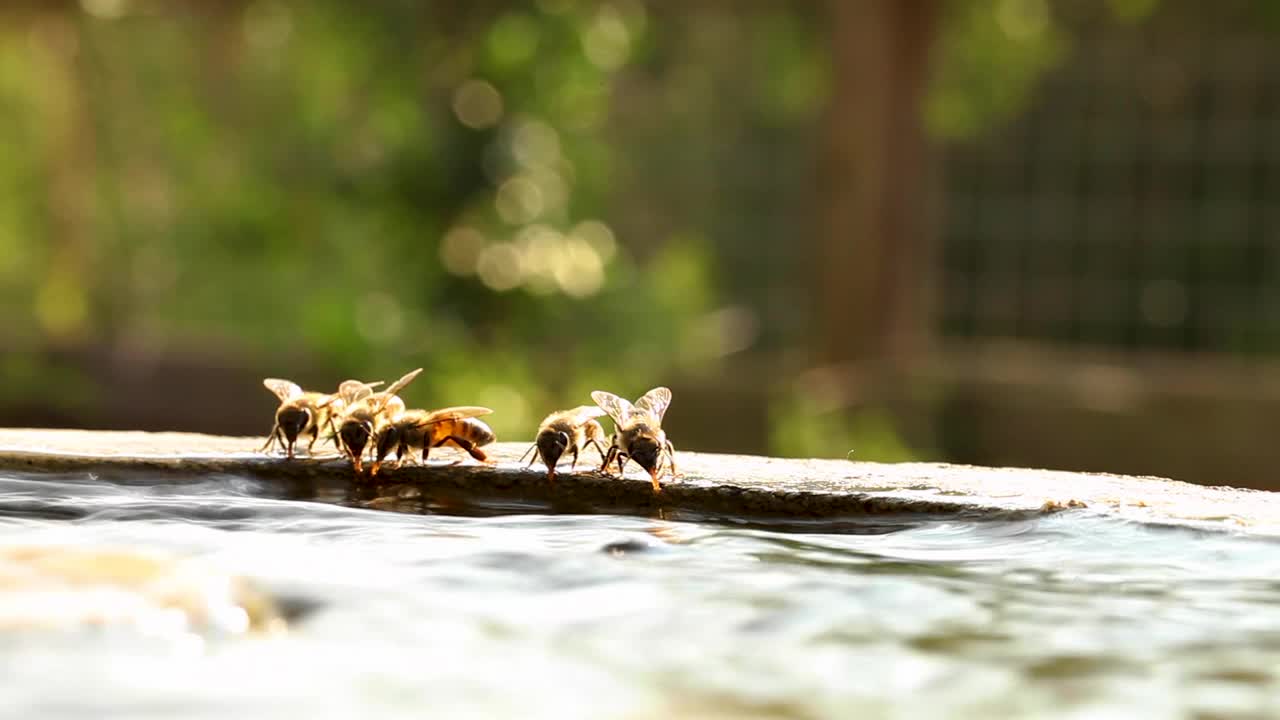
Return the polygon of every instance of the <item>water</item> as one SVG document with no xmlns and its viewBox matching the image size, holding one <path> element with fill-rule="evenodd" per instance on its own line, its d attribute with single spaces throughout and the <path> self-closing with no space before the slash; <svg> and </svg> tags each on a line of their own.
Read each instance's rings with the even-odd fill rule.
<svg viewBox="0 0 1280 720">
<path fill-rule="evenodd" d="M 186 717 L 730 718 L 927 717 L 1262 717 L 1280 709 L 1280 548 L 1276 543 L 1240 535 L 1147 527 L 1074 510 L 1023 522 L 959 522 L 927 517 L 780 528 L 713 518 L 546 514 L 536 507 L 451 506 L 449 515 L 429 500 L 369 501 L 335 488 L 278 489 L 243 477 L 182 478 L 162 485 L 76 476 L 0 476 L 0 542 L 159 547 L 247 575 L 298 613 L 286 635 L 211 634 L 192 644 L 189 633 L 34 631 L 0 635 L 0 706 L 23 718 Z"/>
</svg>

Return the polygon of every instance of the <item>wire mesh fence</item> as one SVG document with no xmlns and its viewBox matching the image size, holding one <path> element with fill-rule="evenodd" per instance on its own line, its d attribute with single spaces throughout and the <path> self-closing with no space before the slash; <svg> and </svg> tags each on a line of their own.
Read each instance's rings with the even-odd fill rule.
<svg viewBox="0 0 1280 720">
<path fill-rule="evenodd" d="M 946 210 L 942 257 L 944 284 L 940 327 L 946 336 L 970 338 L 1003 337 L 1126 348 L 1207 351 L 1253 356 L 1280 351 L 1280 54 L 1274 50 L 1280 34 L 1259 22 L 1253 7 L 1229 3 L 1166 3 L 1149 22 L 1139 25 L 1087 23 L 1075 28 L 1076 45 L 1060 67 L 1046 77 L 1022 116 L 974 141 L 954 144 L 946 152 Z"/>
</svg>

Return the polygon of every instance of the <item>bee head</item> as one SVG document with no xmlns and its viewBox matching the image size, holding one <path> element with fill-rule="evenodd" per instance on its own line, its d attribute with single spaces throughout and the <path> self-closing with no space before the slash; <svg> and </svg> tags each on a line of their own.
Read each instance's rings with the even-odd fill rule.
<svg viewBox="0 0 1280 720">
<path fill-rule="evenodd" d="M 539 435 L 536 441 L 538 452 L 548 470 L 553 470 L 561 457 L 568 447 L 570 439 L 566 432 L 544 432 Z"/>
<path fill-rule="evenodd" d="M 641 436 L 631 441 L 629 448 L 629 456 L 653 477 L 658 471 L 661 458 L 661 448 L 655 439 L 647 436 Z"/>
<path fill-rule="evenodd" d="M 299 435 L 309 426 L 311 418 L 311 411 L 305 408 L 294 406 L 287 406 L 279 410 L 277 414 L 277 422 L 281 430 L 290 444 L 294 443 Z"/>
<path fill-rule="evenodd" d="M 342 424 L 339 430 L 341 441 L 353 458 L 361 457 L 372 435 L 372 426 L 368 421 L 348 420 Z"/>
<path fill-rule="evenodd" d="M 382 428 L 377 433 L 375 445 L 376 459 L 379 463 L 399 444 L 401 432 L 399 428 L 394 424 L 388 424 Z"/>
</svg>

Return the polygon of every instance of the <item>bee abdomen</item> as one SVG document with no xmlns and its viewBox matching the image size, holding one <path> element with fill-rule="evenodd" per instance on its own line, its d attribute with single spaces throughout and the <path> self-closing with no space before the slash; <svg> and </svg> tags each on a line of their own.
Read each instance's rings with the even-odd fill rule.
<svg viewBox="0 0 1280 720">
<path fill-rule="evenodd" d="M 478 446 L 486 445 L 495 441 L 496 436 L 490 427 L 484 422 L 474 418 L 468 418 L 463 421 L 463 434 L 467 440 L 469 440 Z"/>
</svg>

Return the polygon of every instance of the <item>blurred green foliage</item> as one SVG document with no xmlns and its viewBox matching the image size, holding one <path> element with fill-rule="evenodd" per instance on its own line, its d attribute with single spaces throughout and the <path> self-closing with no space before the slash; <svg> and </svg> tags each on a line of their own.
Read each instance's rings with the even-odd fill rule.
<svg viewBox="0 0 1280 720">
<path fill-rule="evenodd" d="M 1020 109 L 1041 75 L 1060 60 L 1069 45 L 1066 35 L 1055 21 L 1048 0 L 955 0 L 947 5 L 936 53 L 934 84 L 926 108 L 926 124 L 933 134 L 945 138 L 971 136 L 1011 116 Z"/>
<path fill-rule="evenodd" d="M 807 4 L 680 9 L 638 0 L 519 0 L 485 3 L 310 0 L 148 4 L 127 0 L 87 0 L 0 12 L 0 157 L 0 302 L 10 309 L 4 363 L 7 399 L 47 387 L 85 389 L 22 354 L 51 346 L 97 346 L 205 353 L 286 377 L 296 373 L 390 379 L 412 366 L 426 367 L 411 395 L 432 404 L 491 405 L 498 433 L 523 435 L 546 410 L 578 403 L 596 386 L 634 397 L 673 372 L 713 372 L 735 345 L 716 319 L 750 325 L 732 302 L 762 308 L 758 335 L 772 352 L 804 341 L 774 320 L 796 315 L 797 298 L 754 297 L 767 274 L 793 270 L 794 251 L 763 252 L 770 239 L 738 207 L 702 207 L 676 196 L 669 206 L 635 206 L 636 190 L 656 162 L 720 191 L 698 196 L 713 204 L 753 203 L 735 188 L 742 163 L 706 149 L 805 138 L 822 111 L 831 79 L 821 14 Z M 943 5 L 927 125 L 941 139 L 974 135 L 1016 113 L 1042 75 L 1071 49 L 1049 0 L 951 0 Z M 885 459 L 909 456 L 882 412 L 837 418 L 788 399 L 773 409 L 774 426 L 809 430 L 774 434 L 773 449 L 784 454 L 829 455 L 836 445 Z M 1108 0 L 1116 18 L 1135 20 L 1149 15 L 1156 0 Z M 618 113 L 649 114 L 622 146 L 609 128 Z M 657 232 L 621 234 L 616 219 L 653 214 Z M 643 96 L 639 78 L 660 78 L 661 95 Z M 629 91 L 644 102 L 619 101 Z"/>
<path fill-rule="evenodd" d="M 771 405 L 769 449 L 771 454 L 782 457 L 805 458 L 845 458 L 856 461 L 903 462 L 917 459 L 918 451 L 908 446 L 897 428 L 892 414 L 883 408 L 865 407 L 850 411 L 835 410 L 798 394 L 788 396 Z"/>
<path fill-rule="evenodd" d="M 390 378 L 419 363 L 428 369 L 413 392 L 437 404 L 482 402 L 494 407 L 499 432 L 526 428 L 545 411 L 597 384 L 632 393 L 674 366 L 705 361 L 690 341 L 714 291 L 707 258 L 696 242 L 641 237 L 621 245 L 606 220 L 615 152 L 600 130 L 609 115 L 614 76 L 645 46 L 646 10 L 636 2 L 438 3 L 257 2 L 184 6 L 134 13 L 125 2 L 96 2 L 56 12 L 30 14 L 0 29 L 0 125 L 7 141 L 0 150 L 0 288 L 15 320 L 8 346 L 123 344 L 161 353 L 174 348 L 243 359 L 285 376 L 316 366 L 345 375 Z"/>
</svg>

